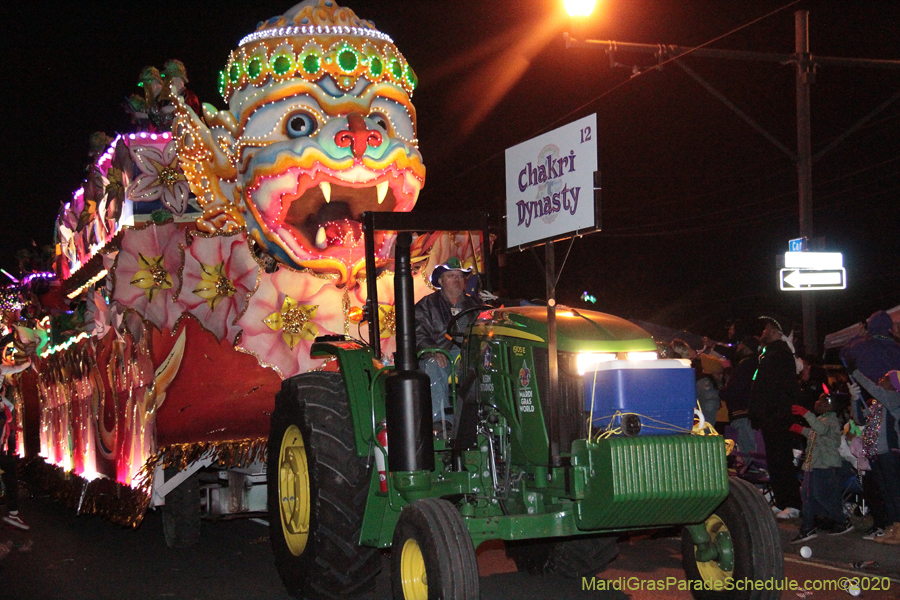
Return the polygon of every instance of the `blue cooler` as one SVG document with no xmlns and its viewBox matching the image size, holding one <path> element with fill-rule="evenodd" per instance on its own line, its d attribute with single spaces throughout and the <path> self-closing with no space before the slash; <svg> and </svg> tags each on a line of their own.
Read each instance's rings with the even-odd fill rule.
<svg viewBox="0 0 900 600">
<path fill-rule="evenodd" d="M 693 426 L 694 410 L 697 403 L 694 371 L 687 360 L 661 360 L 639 361 L 617 360 L 597 363 L 584 375 L 585 409 L 590 415 L 592 410 L 592 426 L 603 429 L 620 428 L 622 416 L 629 413 L 638 415 L 641 424 L 640 435 L 663 435 L 689 432 Z"/>
</svg>

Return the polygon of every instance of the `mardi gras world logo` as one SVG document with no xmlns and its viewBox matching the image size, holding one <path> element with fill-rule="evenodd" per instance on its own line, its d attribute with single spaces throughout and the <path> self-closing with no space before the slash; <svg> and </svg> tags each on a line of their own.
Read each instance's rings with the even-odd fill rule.
<svg viewBox="0 0 900 600">
<path fill-rule="evenodd" d="M 230 108 L 220 111 L 205 103 L 202 118 L 182 101 L 177 105 L 174 132 L 183 169 L 204 211 L 197 227 L 206 232 L 232 232 L 244 227 L 263 250 L 285 264 L 335 276 L 337 284 L 352 280 L 364 264 L 360 217 L 364 211 L 411 211 L 424 182 L 425 170 L 417 145 L 415 111 L 409 99 L 417 83 L 414 72 L 386 34 L 330 0 L 306 0 L 283 14 L 260 24 L 231 54 L 220 79 L 220 89 Z M 375 237 L 376 252 L 384 245 L 384 237 Z"/>
</svg>

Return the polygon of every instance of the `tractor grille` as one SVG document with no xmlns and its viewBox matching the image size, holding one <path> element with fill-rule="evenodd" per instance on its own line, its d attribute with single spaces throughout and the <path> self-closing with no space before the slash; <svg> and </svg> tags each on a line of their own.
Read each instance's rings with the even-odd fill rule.
<svg viewBox="0 0 900 600">
<path fill-rule="evenodd" d="M 539 395 L 545 423 L 549 423 L 549 411 L 554 410 L 559 430 L 559 452 L 570 454 L 573 440 L 587 438 L 587 419 L 584 408 L 585 404 L 583 377 L 570 375 L 562 365 L 568 364 L 569 353 L 558 352 L 559 374 L 558 398 L 555 407 L 551 407 L 547 401 L 549 377 L 549 353 L 546 348 L 534 347 L 533 354 Z"/>
<path fill-rule="evenodd" d="M 728 478 L 723 440 L 717 436 L 670 435 L 604 439 L 588 445 L 583 442 L 577 444 L 573 464 L 585 468 L 585 497 L 580 503 L 578 514 L 579 528 L 597 529 L 615 526 L 645 526 L 697 522 L 703 520 L 728 494 Z"/>
</svg>

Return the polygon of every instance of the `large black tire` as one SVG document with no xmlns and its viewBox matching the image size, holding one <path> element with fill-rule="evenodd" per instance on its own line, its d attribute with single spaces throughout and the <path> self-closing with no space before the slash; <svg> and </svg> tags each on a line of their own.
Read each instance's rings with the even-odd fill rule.
<svg viewBox="0 0 900 600">
<path fill-rule="evenodd" d="M 618 554 L 617 536 L 594 536 L 590 535 L 564 538 L 537 539 L 506 543 L 507 555 L 514 560 L 519 571 L 526 572 L 536 575 L 547 573 L 553 573 L 569 578 L 577 578 L 595 575 L 603 571 Z"/>
<path fill-rule="evenodd" d="M 695 557 L 695 546 L 689 532 L 685 529 L 682 536 L 682 559 L 687 579 L 692 582 L 692 592 L 695 598 L 706 600 L 776 600 L 781 595 L 777 590 L 761 591 L 714 589 L 693 589 L 699 587 L 713 587 L 715 581 L 724 582 L 728 577 L 737 582 L 744 579 L 777 581 L 783 579 L 783 558 L 778 527 L 770 508 L 764 497 L 754 485 L 731 476 L 729 496 L 706 521 L 707 528 L 715 542 L 717 537 L 726 545 L 730 545 L 733 551 L 733 565 L 725 565 L 712 561 L 699 564 Z"/>
<path fill-rule="evenodd" d="M 394 600 L 479 600 L 479 576 L 474 546 L 461 515 L 449 501 L 435 498 L 425 498 L 403 507 L 392 541 L 391 566 L 391 582 Z"/>
<path fill-rule="evenodd" d="M 270 525 L 270 537 L 277 569 L 289 593 L 298 598 L 323 599 L 354 598 L 371 590 L 381 569 L 381 557 L 376 549 L 358 545 L 371 474 L 366 459 L 356 456 L 352 419 L 343 379 L 339 373 L 313 372 L 294 377 L 283 382 L 271 420 L 267 462 L 268 505 Z"/>
<path fill-rule="evenodd" d="M 194 545 L 199 539 L 201 523 L 199 479 L 196 473 L 185 480 L 165 497 L 165 503 L 162 508 L 162 518 L 164 535 L 167 546 L 171 548 L 186 548 Z M 166 479 L 176 474 L 178 470 L 170 467 L 164 471 Z"/>
</svg>

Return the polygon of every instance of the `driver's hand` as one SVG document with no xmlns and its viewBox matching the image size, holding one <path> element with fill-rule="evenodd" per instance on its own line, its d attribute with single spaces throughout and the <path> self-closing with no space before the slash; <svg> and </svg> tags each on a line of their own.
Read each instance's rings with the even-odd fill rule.
<svg viewBox="0 0 900 600">
<path fill-rule="evenodd" d="M 439 353 L 435 353 L 434 358 L 436 362 L 440 368 L 446 368 L 449 363 L 447 357 L 443 354 Z"/>
</svg>

